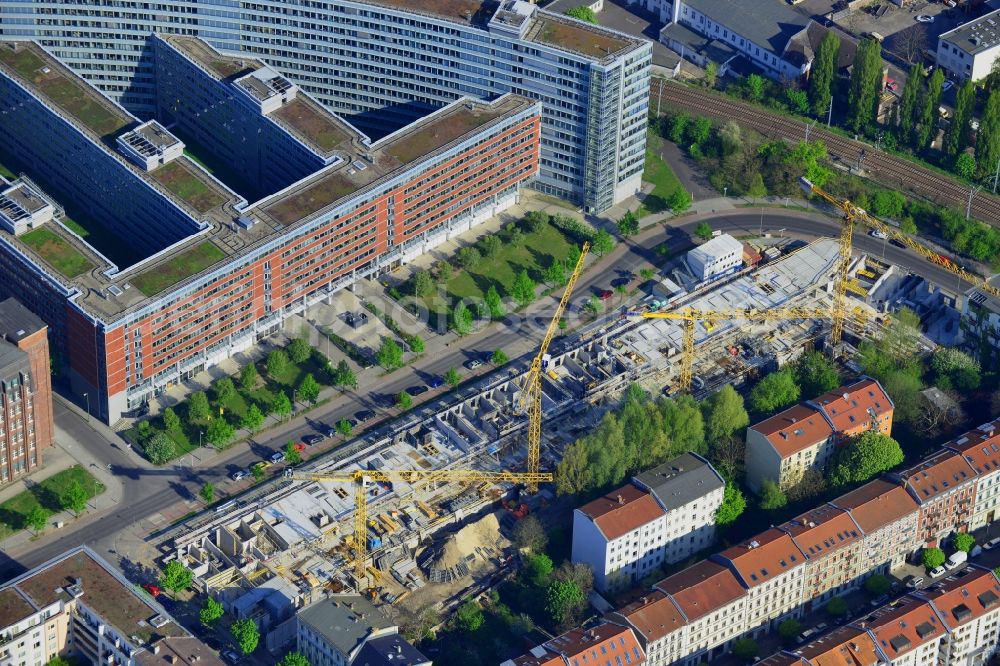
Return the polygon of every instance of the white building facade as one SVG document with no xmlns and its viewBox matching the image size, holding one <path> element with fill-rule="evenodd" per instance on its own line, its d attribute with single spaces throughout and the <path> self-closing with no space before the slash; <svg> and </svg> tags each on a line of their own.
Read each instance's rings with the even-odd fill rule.
<svg viewBox="0 0 1000 666">
<path fill-rule="evenodd" d="M 981 81 L 989 75 L 1000 53 L 1000 10 L 996 10 L 959 26 L 940 35 L 937 50 L 937 63 L 957 78 Z"/>
<path fill-rule="evenodd" d="M 713 279 L 739 270 L 742 266 L 743 247 L 741 242 L 727 234 L 722 234 L 713 238 L 707 242 L 687 252 L 687 263 L 696 278 L 703 281 Z"/>
</svg>

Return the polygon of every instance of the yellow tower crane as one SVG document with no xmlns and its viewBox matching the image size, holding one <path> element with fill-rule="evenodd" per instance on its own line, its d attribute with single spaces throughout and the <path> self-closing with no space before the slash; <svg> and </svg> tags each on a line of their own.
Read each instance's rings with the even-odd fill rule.
<svg viewBox="0 0 1000 666">
<path fill-rule="evenodd" d="M 833 324 L 831 335 L 831 343 L 835 345 L 840 342 L 846 313 L 846 291 L 852 288 L 852 283 L 848 274 L 852 249 L 854 226 L 856 222 L 878 231 L 888 238 L 897 240 L 926 259 L 991 295 L 1000 297 L 1000 290 L 992 285 L 984 278 L 967 271 L 948 258 L 921 244 L 908 234 L 902 232 L 871 215 L 848 200 L 837 197 L 825 191 L 805 178 L 800 178 L 800 186 L 807 195 L 816 195 L 844 213 L 844 225 L 840 237 L 840 253 L 838 265 L 838 273 L 834 293 Z"/>
<path fill-rule="evenodd" d="M 294 470 L 286 470 L 285 476 L 294 480 L 345 483 L 353 483 L 355 492 L 355 507 L 353 545 L 355 553 L 354 567 L 356 576 L 359 581 L 364 580 L 367 564 L 368 552 L 367 531 L 368 527 L 367 514 L 367 484 L 374 482 L 392 482 L 401 481 L 412 483 L 419 481 L 432 482 L 438 481 L 471 483 L 482 482 L 507 482 L 536 484 L 552 480 L 552 473 L 540 473 L 496 472 L 461 469 L 463 470 L 350 470 L 326 472 L 310 472 Z"/>
<path fill-rule="evenodd" d="M 589 251 L 590 245 L 585 241 L 575 267 L 570 276 L 561 298 L 536 355 L 526 376 L 520 399 L 521 409 L 527 411 L 529 416 L 527 470 L 529 475 L 537 475 L 540 467 L 541 431 L 542 413 L 542 397 L 541 376 L 544 357 L 558 328 L 558 324 L 568 304 L 571 295 L 583 268 L 585 258 Z M 537 490 L 537 482 L 528 480 L 528 489 L 533 492 Z"/>
</svg>

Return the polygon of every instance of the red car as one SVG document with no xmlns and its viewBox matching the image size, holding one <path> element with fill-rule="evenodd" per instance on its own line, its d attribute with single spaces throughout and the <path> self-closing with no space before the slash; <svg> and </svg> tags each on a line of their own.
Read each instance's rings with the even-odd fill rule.
<svg viewBox="0 0 1000 666">
<path fill-rule="evenodd" d="M 163 592 L 158 586 L 151 584 L 144 584 L 143 587 L 146 591 L 150 593 L 154 598 L 159 596 Z"/>
<path fill-rule="evenodd" d="M 603 301 L 610 300 L 613 296 L 613 292 L 610 290 L 602 290 L 599 295 L 599 298 Z"/>
</svg>

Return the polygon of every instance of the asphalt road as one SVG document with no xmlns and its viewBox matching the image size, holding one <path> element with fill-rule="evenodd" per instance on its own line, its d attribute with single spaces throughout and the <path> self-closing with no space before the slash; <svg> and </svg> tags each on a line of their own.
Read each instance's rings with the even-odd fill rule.
<svg viewBox="0 0 1000 666">
<path fill-rule="evenodd" d="M 152 470 L 135 465 L 129 454 L 111 444 L 87 425 L 85 418 L 57 403 L 55 410 L 57 423 L 66 431 L 77 435 L 79 446 L 84 446 L 98 465 L 112 464 L 112 471 L 124 481 L 124 499 L 118 507 L 53 541 L 48 541 L 28 553 L 0 560 L 0 581 L 82 543 L 112 548 L 114 533 L 177 502 L 181 498 L 194 497 L 206 480 L 226 488 L 228 474 L 261 458 L 269 450 L 279 450 L 289 438 L 297 439 L 315 432 L 315 423 L 333 424 L 365 408 L 389 417 L 397 413 L 385 402 L 408 386 L 422 384 L 433 374 L 439 375 L 475 356 L 484 356 L 528 335 L 539 340 L 558 300 L 551 296 L 538 304 L 527 321 L 513 322 L 475 341 L 472 348 L 458 348 L 425 360 L 421 367 L 396 374 L 370 393 L 354 394 L 348 404 L 339 399 L 308 414 L 302 427 L 250 445 L 219 466 L 190 468 L 185 458 L 177 465 Z M 629 250 L 608 267 L 584 274 L 576 288 L 575 309 L 592 294 L 610 287 L 612 281 L 637 272 L 646 265 L 662 263 L 654 251 L 659 244 L 667 243 L 673 257 L 690 247 L 693 230 L 706 216 L 700 216 L 668 229 L 659 226 L 627 241 Z M 815 214 L 766 209 L 762 223 L 759 208 L 715 214 L 708 221 L 714 229 L 741 235 L 764 232 L 804 239 L 838 235 L 840 226 L 836 220 Z M 859 233 L 855 238 L 855 251 L 864 251 L 949 288 L 955 288 L 957 279 L 939 266 L 931 264 L 912 252 Z M 433 411 L 432 401 L 415 409 Z"/>
</svg>

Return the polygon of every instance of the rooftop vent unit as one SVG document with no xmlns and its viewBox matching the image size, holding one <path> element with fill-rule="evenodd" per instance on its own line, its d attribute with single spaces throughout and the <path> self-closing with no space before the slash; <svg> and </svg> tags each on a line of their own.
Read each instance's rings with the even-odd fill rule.
<svg viewBox="0 0 1000 666">
<path fill-rule="evenodd" d="M 81 584 L 78 582 L 74 584 L 67 586 L 64 588 L 66 592 L 75 599 L 79 598 L 83 596 L 83 589 Z"/>
<path fill-rule="evenodd" d="M 109 293 L 116 297 L 119 297 L 123 295 L 123 290 L 116 285 L 111 284 L 113 285 L 109 285 L 108 290 Z"/>
<path fill-rule="evenodd" d="M 162 615 L 158 614 L 150 619 L 150 624 L 157 628 L 160 628 L 168 624 L 170 620 Z"/>
<path fill-rule="evenodd" d="M 258 221 L 254 218 L 250 216 L 241 216 L 236 219 L 236 223 L 241 229 L 248 230 L 257 224 Z"/>
</svg>

